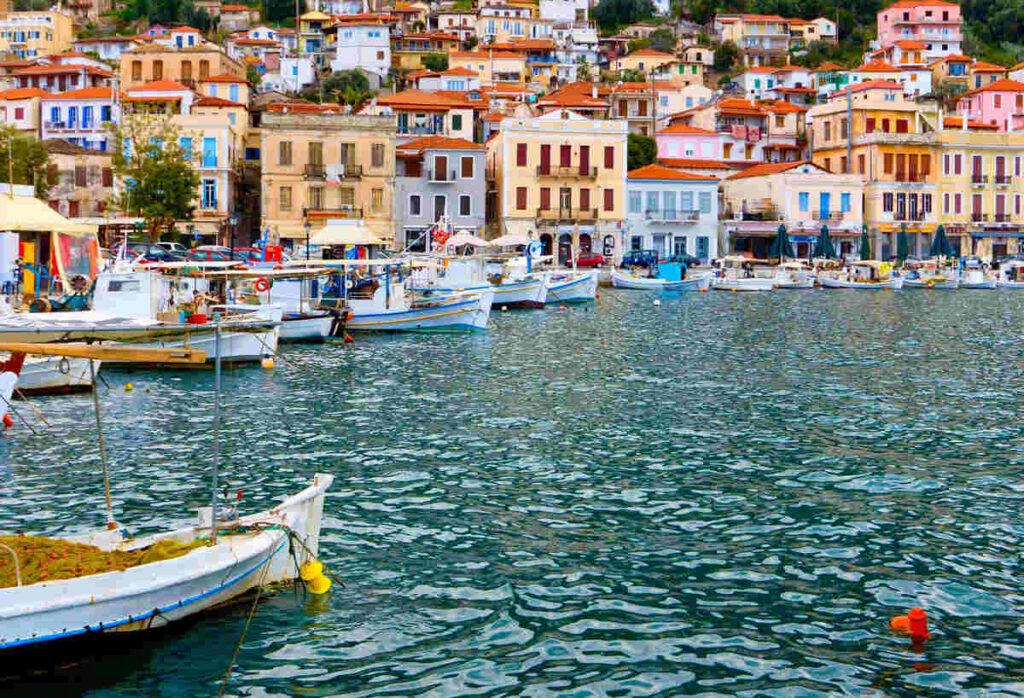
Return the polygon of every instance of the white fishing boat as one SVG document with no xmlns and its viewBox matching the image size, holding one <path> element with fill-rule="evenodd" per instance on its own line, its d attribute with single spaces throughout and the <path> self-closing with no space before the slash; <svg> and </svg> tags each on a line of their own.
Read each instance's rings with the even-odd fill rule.
<svg viewBox="0 0 1024 698">
<path fill-rule="evenodd" d="M 160 627 L 226 602 L 255 587 L 296 578 L 302 564 L 317 557 L 325 492 L 333 481 L 333 475 L 317 474 L 310 486 L 268 511 L 216 524 L 219 531 L 231 534 L 218 536 L 215 544 L 195 548 L 182 556 L 110 572 L 0 589 L 0 651 L 92 634 L 142 631 Z M 205 520 L 181 529 L 125 540 L 122 530 L 105 531 L 68 540 L 94 545 L 104 550 L 144 550 L 166 539 L 186 544 L 211 534 L 208 514 Z"/>
<path fill-rule="evenodd" d="M 932 290 L 955 290 L 959 285 L 959 276 L 955 268 L 943 266 L 939 260 L 932 259 L 923 261 L 908 261 L 900 274 L 904 288 L 918 288 Z"/>
<path fill-rule="evenodd" d="M 758 276 L 754 269 L 755 264 L 763 265 L 768 263 L 768 260 L 761 260 L 737 256 L 728 256 L 720 259 L 720 268 L 717 274 L 711 281 L 711 288 L 714 290 L 736 292 L 767 292 L 775 290 L 775 282 L 773 277 Z"/>
<path fill-rule="evenodd" d="M 525 257 L 498 258 L 491 256 L 442 257 L 431 256 L 410 260 L 413 271 L 409 286 L 420 296 L 452 293 L 493 291 L 493 306 L 502 309 L 543 308 L 546 302 L 548 289 L 544 273 L 532 271 L 532 264 L 544 261 L 532 260 L 528 264 Z"/>
<path fill-rule="evenodd" d="M 776 267 L 773 279 L 774 287 L 779 290 L 798 290 L 813 289 L 816 281 L 814 271 L 806 261 L 787 261 Z"/>
<path fill-rule="evenodd" d="M 567 272 L 551 270 L 543 273 L 547 288 L 546 303 L 551 304 L 557 304 L 591 302 L 596 299 L 598 286 L 597 274 L 593 272 L 579 272 L 575 271 Z"/>
<path fill-rule="evenodd" d="M 60 394 L 80 392 L 86 392 L 93 389 L 93 381 L 88 359 L 73 357 L 62 357 L 50 356 L 40 357 L 32 356 L 26 358 L 17 382 L 17 393 L 25 395 Z M 96 361 L 94 371 L 99 371 L 102 362 Z"/>
<path fill-rule="evenodd" d="M 960 274 L 960 280 L 959 285 L 961 289 L 976 290 L 989 290 L 997 288 L 998 279 L 986 269 L 977 257 L 968 257 L 963 262 L 963 267 Z"/>
<path fill-rule="evenodd" d="M 531 275 L 527 278 L 516 280 L 502 278 L 493 284 L 494 302 L 500 309 L 521 308 L 543 308 L 547 301 L 548 287 L 544 279 L 538 276 Z"/>
<path fill-rule="evenodd" d="M 268 286 L 270 304 L 280 305 L 282 310 L 282 321 L 279 338 L 281 342 L 312 342 L 323 341 L 330 336 L 344 336 L 344 310 L 320 309 L 321 281 L 318 277 L 328 274 L 329 269 L 283 270 L 253 270 L 253 274 L 259 273 L 263 275 L 251 283 L 258 284 L 262 278 Z"/>
<path fill-rule="evenodd" d="M 707 290 L 711 282 L 711 273 L 695 275 L 681 280 L 671 280 L 655 277 L 648 277 L 621 271 L 611 271 L 611 278 L 613 286 L 617 288 L 636 290 L 670 291 L 674 292 Z"/>
<path fill-rule="evenodd" d="M 893 275 L 891 264 L 874 260 L 854 261 L 846 268 L 821 272 L 818 279 L 821 286 L 825 288 L 867 290 L 899 290 L 903 285 L 904 279 Z"/>
<path fill-rule="evenodd" d="M 997 283 L 997 287 L 1016 290 L 1024 290 L 1024 260 L 1013 259 L 1005 261 L 1001 263 L 998 271 Z"/>
</svg>

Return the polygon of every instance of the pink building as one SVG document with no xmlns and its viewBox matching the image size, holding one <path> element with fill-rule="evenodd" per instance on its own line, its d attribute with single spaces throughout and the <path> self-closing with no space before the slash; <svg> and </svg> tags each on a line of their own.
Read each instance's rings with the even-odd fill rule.
<svg viewBox="0 0 1024 698">
<path fill-rule="evenodd" d="M 1018 130 L 1024 127 L 1024 83 L 1008 79 L 1001 79 L 968 92 L 958 100 L 957 109 L 961 116 L 966 110 L 970 121 L 997 127 L 999 131 Z"/>
<path fill-rule="evenodd" d="M 961 12 L 958 4 L 941 0 L 900 0 L 879 11 L 877 15 L 877 41 L 882 50 L 901 40 L 909 40 L 919 42 L 925 45 L 925 53 L 929 60 L 960 53 L 963 38 L 961 27 Z"/>
<path fill-rule="evenodd" d="M 661 130 L 655 134 L 659 158 L 678 159 L 682 158 L 693 159 L 707 159 L 718 160 L 722 159 L 721 134 L 712 131 L 683 124 L 675 124 Z"/>
</svg>

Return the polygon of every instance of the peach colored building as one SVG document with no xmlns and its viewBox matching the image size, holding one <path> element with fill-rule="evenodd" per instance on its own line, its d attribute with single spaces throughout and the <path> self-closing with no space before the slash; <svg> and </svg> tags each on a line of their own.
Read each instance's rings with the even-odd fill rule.
<svg viewBox="0 0 1024 698">
<path fill-rule="evenodd" d="M 963 37 L 960 5 L 942 0 L 899 0 L 879 11 L 877 15 L 877 40 L 880 47 L 885 48 L 900 40 L 912 40 L 925 44 L 925 55 L 930 59 L 940 58 L 952 54 L 960 54 Z"/>
<path fill-rule="evenodd" d="M 246 70 L 244 64 L 230 57 L 220 48 L 212 44 L 182 48 L 154 44 L 145 45 L 122 53 L 120 59 L 120 88 L 124 90 L 150 81 L 173 80 L 193 89 L 199 81 L 212 76 L 227 74 L 245 78 Z"/>
</svg>

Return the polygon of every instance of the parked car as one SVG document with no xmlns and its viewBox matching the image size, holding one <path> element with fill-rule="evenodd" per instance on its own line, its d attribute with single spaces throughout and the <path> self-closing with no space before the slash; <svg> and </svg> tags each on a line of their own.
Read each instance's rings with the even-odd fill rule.
<svg viewBox="0 0 1024 698">
<path fill-rule="evenodd" d="M 576 267 L 593 268 L 600 267 L 605 264 L 605 259 L 603 255 L 595 253 L 590 253 L 579 256 L 576 260 Z"/>
<path fill-rule="evenodd" d="M 228 253 L 212 249 L 195 249 L 189 251 L 185 257 L 190 261 L 198 261 L 202 262 L 213 261 L 229 261 Z"/>
<path fill-rule="evenodd" d="M 174 254 L 184 255 L 188 251 L 186 247 L 180 243 L 176 242 L 167 242 L 162 241 L 154 243 Z"/>
<path fill-rule="evenodd" d="M 674 263 L 679 263 L 684 264 L 688 267 L 700 266 L 702 262 L 700 259 L 692 255 L 672 255 L 667 261 Z"/>
<path fill-rule="evenodd" d="M 127 245 L 128 251 L 138 255 L 137 261 L 144 263 L 147 262 L 170 262 L 185 261 L 185 256 L 173 253 L 156 243 L 134 242 L 129 242 Z"/>
</svg>

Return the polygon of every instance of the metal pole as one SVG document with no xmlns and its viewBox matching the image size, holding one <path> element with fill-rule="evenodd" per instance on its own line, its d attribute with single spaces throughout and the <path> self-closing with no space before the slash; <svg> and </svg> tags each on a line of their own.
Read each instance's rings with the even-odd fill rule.
<svg viewBox="0 0 1024 698">
<path fill-rule="evenodd" d="M 847 157 L 846 167 L 844 173 L 848 174 L 852 172 L 852 147 L 853 125 L 852 94 L 852 83 L 849 83 L 847 90 L 846 110 L 847 112 L 847 145 L 846 143 Z"/>
<path fill-rule="evenodd" d="M 211 532 L 210 537 L 211 545 L 216 545 L 219 462 L 220 450 L 219 437 L 220 415 L 221 365 L 221 330 L 219 320 L 215 325 L 215 359 L 214 398 L 213 402 L 214 408 L 213 433 L 214 452 L 213 457 L 213 469 L 211 491 Z"/>
<path fill-rule="evenodd" d="M 117 528 L 112 508 L 112 501 L 110 489 L 108 463 L 106 454 L 102 428 L 101 416 L 98 397 L 98 387 L 96 382 L 95 361 L 90 358 L 89 363 L 91 380 L 93 388 L 93 398 L 99 447 L 101 458 L 107 516 L 107 528 L 112 530 Z"/>
</svg>

